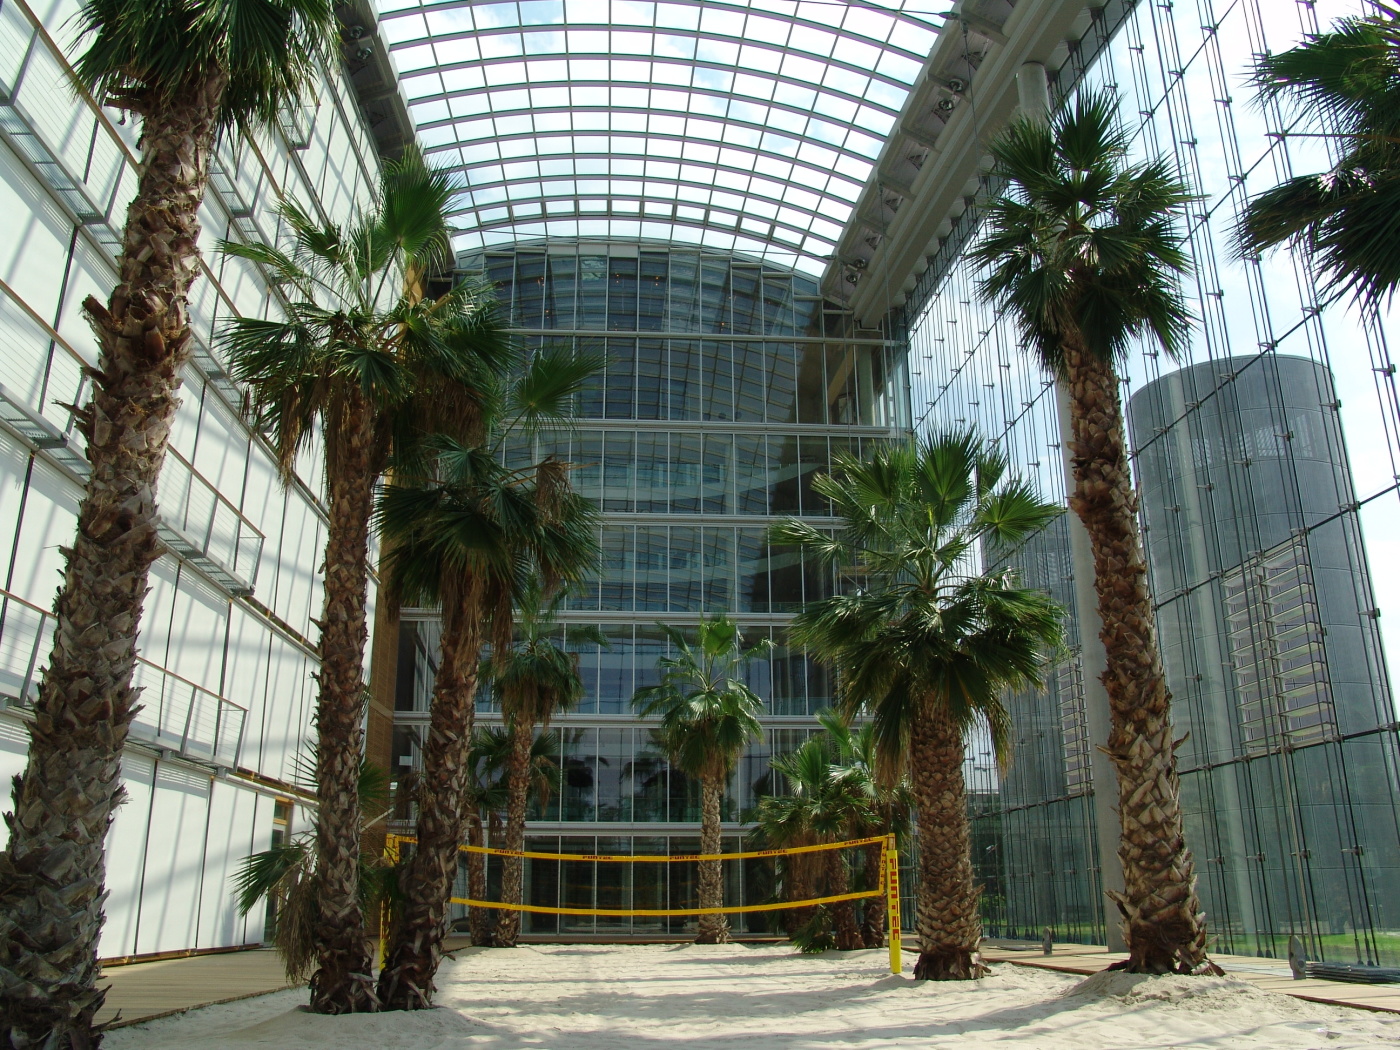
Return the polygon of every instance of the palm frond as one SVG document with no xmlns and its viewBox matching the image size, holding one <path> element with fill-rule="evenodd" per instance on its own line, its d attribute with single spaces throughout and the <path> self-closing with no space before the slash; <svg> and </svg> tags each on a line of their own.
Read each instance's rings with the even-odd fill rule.
<svg viewBox="0 0 1400 1050">
<path fill-rule="evenodd" d="M 302 837 L 251 855 L 243 860 L 231 876 L 237 910 L 240 916 L 247 916 L 258 903 L 282 892 L 294 882 L 305 877 L 312 868 L 313 856 L 309 843 Z"/>
<path fill-rule="evenodd" d="M 746 646 L 736 624 L 722 614 L 700 620 L 695 633 L 695 644 L 675 625 L 656 624 L 671 643 L 672 655 L 659 658 L 660 683 L 636 690 L 631 702 L 642 718 L 660 718 L 659 738 L 673 766 L 683 774 L 698 779 L 722 779 L 728 776 L 746 745 L 762 736 L 762 727 L 758 719 L 763 702 L 743 680 L 743 667 L 772 644 L 766 639 L 754 646 Z"/>
<path fill-rule="evenodd" d="M 1065 340 L 1078 341 L 1106 362 L 1120 362 L 1135 338 L 1150 338 L 1171 358 L 1185 352 L 1191 320 L 1180 281 L 1191 269 L 1182 221 L 1186 206 L 1194 199 L 1165 158 L 1129 163 L 1127 136 L 1117 117 L 1117 97 L 1110 92 L 1080 91 L 1071 105 L 1055 113 L 1049 123 L 1029 116 L 1014 120 L 991 145 L 995 173 L 1008 187 L 987 205 L 982 233 L 969 254 L 980 270 L 979 291 L 983 299 L 1007 311 L 1015 320 L 1023 342 L 1053 374 L 1060 375 Z"/>
<path fill-rule="evenodd" d="M 222 126 L 268 127 L 275 122 L 283 106 L 299 104 L 311 94 L 321 66 L 331 61 L 337 34 L 333 5 L 325 0 L 210 0 L 193 6 L 172 0 L 85 0 L 76 18 L 86 47 L 74 64 L 79 81 L 101 101 L 111 100 L 142 112 L 148 119 L 209 78 L 225 76 L 220 117 Z"/>
<path fill-rule="evenodd" d="M 862 581 L 859 587 L 807 605 L 792 621 L 788 637 L 837 672 L 836 710 L 823 719 L 837 755 L 854 755 L 853 718 L 868 718 L 861 745 L 867 752 L 857 765 L 869 772 L 868 791 L 892 791 L 904 775 L 913 722 L 935 708 L 965 727 L 981 721 L 1000 733 L 1005 724 L 1001 696 L 1006 690 L 1035 684 L 1045 657 L 1059 648 L 1062 612 L 1045 593 L 1019 589 L 1012 571 L 979 568 L 979 545 L 1002 549 L 1045 527 L 1062 509 L 1040 498 L 1026 481 L 1010 473 L 1004 457 L 965 431 L 933 435 L 922 442 L 877 449 L 866 463 L 838 460 L 842 472 L 821 479 L 842 524 L 834 538 L 795 521 L 782 522 L 771 537 L 812 547 Z"/>
<path fill-rule="evenodd" d="M 1261 106 L 1284 105 L 1297 124 L 1337 140 L 1336 160 L 1327 171 L 1292 177 L 1254 196 L 1246 206 L 1234 233 L 1236 255 L 1249 258 L 1286 244 L 1306 254 L 1321 276 L 1325 293 L 1348 296 L 1372 311 L 1389 302 L 1400 283 L 1400 250 L 1395 239 L 1400 226 L 1400 90 L 1400 40 L 1394 15 L 1381 10 L 1370 16 L 1339 19 L 1329 31 L 1307 37 L 1299 46 L 1280 53 L 1260 56 L 1252 75 Z"/>
<path fill-rule="evenodd" d="M 603 359 L 595 355 L 578 354 L 570 349 L 544 349 L 534 354 L 524 374 L 511 389 L 506 409 L 522 433 L 533 434 L 548 426 L 556 426 L 566 422 L 572 417 L 574 400 L 590 378 L 600 372 L 603 366 Z"/>
</svg>

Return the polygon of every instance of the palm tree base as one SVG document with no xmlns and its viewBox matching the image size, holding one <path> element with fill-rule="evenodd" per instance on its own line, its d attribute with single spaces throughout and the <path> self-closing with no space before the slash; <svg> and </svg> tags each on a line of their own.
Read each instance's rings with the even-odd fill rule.
<svg viewBox="0 0 1400 1050">
<path fill-rule="evenodd" d="M 853 903 L 848 901 L 835 904 L 832 909 L 836 951 L 847 951 L 864 949 L 866 945 L 855 920 Z"/>
<path fill-rule="evenodd" d="M 726 928 L 719 930 L 713 930 L 703 931 L 698 934 L 694 942 L 697 944 L 725 944 L 730 943 L 730 931 Z"/>
<path fill-rule="evenodd" d="M 1225 976 L 1225 971 L 1207 958 L 1195 963 L 1181 959 L 1176 955 L 1165 951 L 1130 954 L 1129 958 L 1109 965 L 1106 969 L 1136 974 L 1150 975 Z"/>
<path fill-rule="evenodd" d="M 945 949 L 930 951 L 921 951 L 914 972 L 914 980 L 977 980 L 991 973 L 977 952 L 964 949 Z"/>
<path fill-rule="evenodd" d="M 403 982 L 395 994 L 383 1001 L 380 1008 L 384 1011 L 411 1011 L 421 1009 L 433 1009 L 431 998 L 415 986 Z"/>
<path fill-rule="evenodd" d="M 380 1001 L 375 992 L 373 979 L 367 974 L 349 974 L 342 981 L 329 980 L 324 969 L 312 976 L 309 1009 L 314 1013 L 332 1015 L 378 1012 L 382 1007 Z"/>
<path fill-rule="evenodd" d="M 473 919 L 469 926 L 469 934 L 472 946 L 490 947 L 496 945 L 495 924 Z"/>
</svg>

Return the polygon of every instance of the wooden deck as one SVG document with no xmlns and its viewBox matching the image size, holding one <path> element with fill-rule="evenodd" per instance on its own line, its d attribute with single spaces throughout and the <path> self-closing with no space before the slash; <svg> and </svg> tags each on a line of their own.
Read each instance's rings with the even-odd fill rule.
<svg viewBox="0 0 1400 1050">
<path fill-rule="evenodd" d="M 98 1016 L 99 1022 L 116 1018 L 113 1028 L 180 1013 L 197 1007 L 229 1002 L 282 990 L 294 986 L 287 981 L 278 955 L 273 949 L 256 949 L 112 966 L 105 969 L 100 982 L 110 987 L 103 1009 Z M 445 951 L 452 952 L 468 946 L 468 938 L 450 935 L 445 942 Z"/>
<path fill-rule="evenodd" d="M 227 1002 L 289 988 L 279 956 L 272 949 L 258 949 L 127 964 L 105 968 L 101 981 L 110 987 L 99 1021 L 116 1019 L 116 1027 L 177 1013 L 199 1006 Z"/>
<path fill-rule="evenodd" d="M 1400 1013 L 1400 985 L 1366 985 L 1313 979 L 1295 980 L 1285 960 L 1232 956 L 1212 953 L 1211 957 L 1230 976 L 1244 980 L 1264 990 L 1315 1002 L 1385 1012 Z M 984 946 L 983 954 L 989 961 L 1004 962 L 1090 976 L 1127 956 L 1120 953 L 1109 953 L 1105 947 L 1073 944 L 1056 944 L 1052 955 L 1044 956 L 1040 945 L 1013 945 L 1001 941 L 1002 947 Z"/>
</svg>

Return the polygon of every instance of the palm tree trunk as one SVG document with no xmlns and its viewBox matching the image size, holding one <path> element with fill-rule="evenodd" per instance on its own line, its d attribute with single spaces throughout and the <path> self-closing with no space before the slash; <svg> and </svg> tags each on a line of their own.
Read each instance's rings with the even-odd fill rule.
<svg viewBox="0 0 1400 1050">
<path fill-rule="evenodd" d="M 493 937 L 492 909 L 473 906 L 468 909 L 468 919 L 472 945 L 484 946 L 492 943 Z M 467 853 L 468 895 L 473 900 L 485 900 L 487 891 L 485 855 L 478 853 Z M 474 809 L 469 813 L 467 840 L 470 845 L 479 846 L 484 845 L 483 825 L 479 811 Z"/>
<path fill-rule="evenodd" d="M 702 780 L 701 854 L 718 854 L 722 852 L 721 822 L 721 800 L 723 792 L 723 779 L 705 776 Z M 722 861 L 699 861 L 698 898 L 700 908 L 717 908 L 723 906 L 723 886 Z M 696 943 L 707 944 L 729 943 L 729 927 L 727 917 L 721 913 L 699 916 Z"/>
<path fill-rule="evenodd" d="M 367 638 L 368 543 L 376 468 L 374 461 L 374 417 L 363 399 L 347 407 L 341 427 L 327 435 L 329 516 L 320 647 L 317 762 L 318 808 L 316 823 L 318 920 L 316 926 L 318 966 L 310 981 L 310 1007 L 316 1013 L 335 1014 L 375 1011 L 379 1005 L 373 989 L 372 957 L 359 890 L 361 815 L 358 793 L 359 772 L 363 760 L 364 654 Z"/>
<path fill-rule="evenodd" d="M 877 948 L 885 946 L 886 903 L 883 897 L 864 899 L 861 933 L 865 948 Z M 865 846 L 863 852 L 864 860 L 863 889 L 872 890 L 881 884 L 884 863 L 883 844 L 875 843 Z"/>
<path fill-rule="evenodd" d="M 84 305 L 100 345 L 91 401 L 78 416 L 91 468 L 55 609 L 58 626 L 37 702 L 25 772 L 14 788 L 8 847 L 0 859 L 0 1046 L 88 1047 L 100 1037 L 91 1024 L 106 995 L 95 986 L 105 878 L 104 839 L 122 797 L 119 760 L 138 700 L 132 684 L 137 637 L 150 568 L 162 549 L 156 533 L 157 483 L 177 402 L 181 368 L 189 357 L 188 291 L 198 272 L 199 214 L 226 78 L 220 73 L 143 107 L 141 176 L 126 218 L 119 281 L 106 307 L 90 296 Z"/>
<path fill-rule="evenodd" d="M 1113 895 L 1122 914 L 1129 957 L 1121 967 L 1138 973 L 1219 972 L 1206 956 L 1206 921 L 1196 891 L 1193 859 L 1185 841 L 1170 715 L 1170 697 L 1156 642 L 1154 614 L 1140 540 L 1136 498 L 1127 461 L 1118 378 L 1112 366 L 1068 341 L 1063 351 L 1071 411 L 1075 490 L 1069 504 L 1085 525 L 1093 550 L 1096 588 L 1107 667 L 1104 682 L 1110 705 L 1111 727 L 1106 749 L 1116 769 L 1121 832 L 1119 855 L 1124 872 L 1125 892 Z"/>
<path fill-rule="evenodd" d="M 911 781 L 918 819 L 918 863 L 916 928 L 921 950 L 915 969 L 915 980 L 960 980 L 981 978 L 989 972 L 980 959 L 981 924 L 978 909 L 979 889 L 974 885 L 963 769 L 964 745 L 962 729 L 939 708 L 916 713 L 911 726 Z"/>
<path fill-rule="evenodd" d="M 526 810 L 530 784 L 530 753 L 533 740 L 533 727 L 512 719 L 511 728 L 511 750 L 507 775 L 507 816 L 505 834 L 505 848 L 516 852 L 524 849 Z M 502 901 L 510 903 L 523 903 L 523 857 L 504 857 L 502 871 Z M 521 913 L 517 911 L 502 911 L 498 919 L 494 943 L 499 947 L 515 947 L 521 924 Z"/>
<path fill-rule="evenodd" d="M 431 1006 L 435 974 L 441 959 L 441 945 L 447 930 L 448 903 L 458 871 L 458 857 L 464 826 L 463 800 L 470 771 L 469 763 L 481 643 L 480 619 L 474 594 L 454 599 L 445 596 L 441 659 L 434 685 L 421 777 L 416 847 L 401 876 L 402 902 L 397 911 L 378 985 L 378 995 L 385 1009 L 419 1009 Z"/>
<path fill-rule="evenodd" d="M 843 951 L 863 949 L 865 945 L 855 920 L 854 901 L 835 902 L 830 905 L 832 917 L 836 948 Z M 828 877 L 827 895 L 836 896 L 849 892 L 849 877 L 844 856 L 840 850 L 825 851 L 825 865 Z"/>
<path fill-rule="evenodd" d="M 790 901 L 806 900 L 815 897 L 812 864 L 812 854 L 788 854 L 783 858 L 785 866 L 784 897 Z M 815 905 L 785 910 L 783 914 L 787 934 L 790 940 L 810 921 L 815 913 Z"/>
</svg>

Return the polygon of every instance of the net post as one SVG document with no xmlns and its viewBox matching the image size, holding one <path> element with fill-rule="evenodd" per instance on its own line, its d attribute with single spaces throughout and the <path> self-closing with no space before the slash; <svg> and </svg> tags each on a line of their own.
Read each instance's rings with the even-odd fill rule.
<svg viewBox="0 0 1400 1050">
<path fill-rule="evenodd" d="M 390 916 L 389 903 L 387 899 L 380 902 L 380 930 L 378 954 L 379 969 L 383 969 L 386 963 L 389 934 Z M 399 836 L 392 834 L 387 834 L 385 839 L 384 858 L 391 866 L 396 865 L 399 859 Z"/>
<path fill-rule="evenodd" d="M 890 968 L 893 975 L 902 973 L 901 942 L 901 913 L 899 883 L 899 857 L 896 836 L 891 834 L 887 836 L 884 848 L 885 878 L 887 901 L 887 936 Z"/>
</svg>

